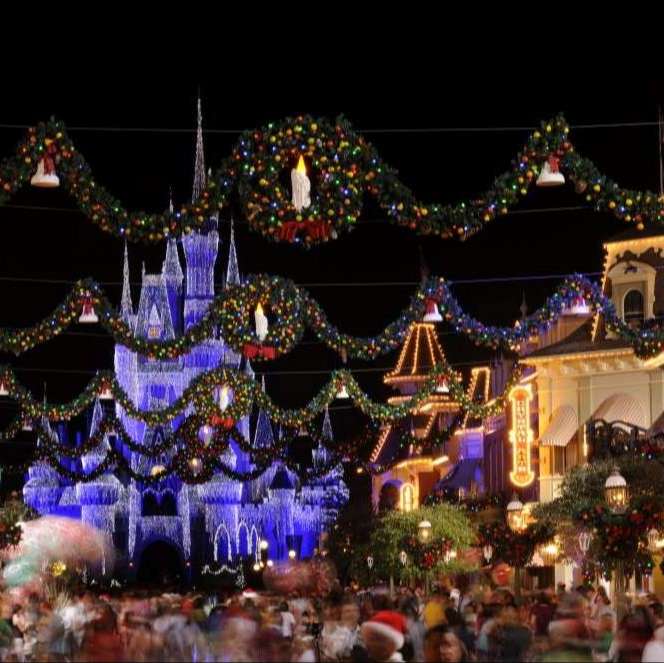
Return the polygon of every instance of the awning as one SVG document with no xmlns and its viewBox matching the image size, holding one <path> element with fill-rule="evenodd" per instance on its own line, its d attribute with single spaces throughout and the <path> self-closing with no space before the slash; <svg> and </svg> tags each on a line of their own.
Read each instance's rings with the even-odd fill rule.
<svg viewBox="0 0 664 663">
<path fill-rule="evenodd" d="M 552 418 L 544 432 L 540 438 L 540 444 L 544 446 L 550 446 L 565 447 L 576 433 L 578 429 L 578 418 L 575 409 L 569 405 L 565 405 L 557 408 L 553 414 Z"/>
<path fill-rule="evenodd" d="M 646 417 L 640 404 L 634 397 L 624 393 L 615 394 L 604 400 L 594 413 L 592 417 L 593 420 L 602 420 L 608 423 L 622 422 L 642 428 L 647 428 L 647 422 Z"/>
</svg>

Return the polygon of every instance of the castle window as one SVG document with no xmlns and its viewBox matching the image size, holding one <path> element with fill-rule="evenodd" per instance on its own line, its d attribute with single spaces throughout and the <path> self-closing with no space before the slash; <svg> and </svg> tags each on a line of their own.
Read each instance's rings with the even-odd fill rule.
<svg viewBox="0 0 664 663">
<path fill-rule="evenodd" d="M 161 336 L 162 328 L 162 323 L 156 305 L 153 305 L 149 317 L 148 324 L 147 335 L 149 339 L 157 339 Z"/>
<path fill-rule="evenodd" d="M 624 299 L 624 320 L 631 328 L 640 328 L 644 321 L 644 302 L 642 293 L 636 289 L 632 289 L 627 292 Z"/>
</svg>

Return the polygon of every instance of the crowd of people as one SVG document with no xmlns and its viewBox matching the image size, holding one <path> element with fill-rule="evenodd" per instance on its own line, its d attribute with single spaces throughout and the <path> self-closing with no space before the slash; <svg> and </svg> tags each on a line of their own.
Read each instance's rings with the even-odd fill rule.
<svg viewBox="0 0 664 663">
<path fill-rule="evenodd" d="M 324 597 L 248 592 L 225 594 L 164 593 L 156 595 L 141 591 L 105 594 L 84 589 L 49 600 L 35 593 L 19 598 L 7 593 L 2 595 L 0 627 L 0 659 L 4 661 L 339 661 L 362 662 L 405 661 L 447 662 L 486 661 L 664 661 L 664 610 L 655 595 L 644 596 L 618 621 L 603 587 L 562 588 L 516 597 L 508 590 L 470 585 L 464 588 L 438 586 L 426 597 L 419 588 L 399 588 L 392 594 L 382 587 L 364 591 L 336 587 Z"/>
</svg>

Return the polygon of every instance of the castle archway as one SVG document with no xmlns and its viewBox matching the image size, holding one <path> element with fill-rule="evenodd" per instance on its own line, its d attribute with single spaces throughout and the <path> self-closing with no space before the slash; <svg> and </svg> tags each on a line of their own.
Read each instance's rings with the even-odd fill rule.
<svg viewBox="0 0 664 663">
<path fill-rule="evenodd" d="M 184 578 L 184 570 L 180 553 L 175 545 L 163 540 L 157 540 L 146 546 L 141 553 L 138 568 L 137 578 L 138 582 L 153 586 L 162 586 L 172 584 L 179 584 Z"/>
</svg>

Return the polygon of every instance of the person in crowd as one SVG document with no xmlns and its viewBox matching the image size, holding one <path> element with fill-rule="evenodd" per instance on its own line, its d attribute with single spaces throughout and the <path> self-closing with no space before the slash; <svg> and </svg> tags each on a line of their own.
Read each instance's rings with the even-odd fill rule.
<svg viewBox="0 0 664 663">
<path fill-rule="evenodd" d="M 609 654 L 609 660 L 614 660 L 618 663 L 633 663 L 641 661 L 645 646 L 654 636 L 653 621 L 646 606 L 636 606 L 621 620 Z"/>
<path fill-rule="evenodd" d="M 384 610 L 376 613 L 369 620 L 364 622 L 361 627 L 361 634 L 367 661 L 371 663 L 396 663 L 404 661 L 400 651 L 404 645 L 407 626 L 405 617 L 400 613 L 389 610 Z M 360 657 L 355 660 L 362 660 Z"/>
<path fill-rule="evenodd" d="M 440 624 L 428 630 L 425 637 L 424 656 L 425 663 L 467 663 L 471 660 L 467 651 L 463 643 L 449 626 L 445 624 Z"/>
<path fill-rule="evenodd" d="M 546 592 L 539 592 L 535 601 L 532 605 L 530 611 L 530 624 L 536 638 L 541 639 L 548 637 L 548 627 L 554 616 L 555 612 L 555 607 Z"/>
<path fill-rule="evenodd" d="M 429 600 L 424 607 L 423 616 L 424 622 L 427 629 L 430 629 L 440 624 L 445 623 L 445 613 L 446 603 L 442 591 L 436 587 L 432 593 Z"/>
<path fill-rule="evenodd" d="M 407 647 L 410 655 L 405 657 L 413 661 L 424 661 L 424 640 L 426 629 L 423 621 L 420 617 L 419 602 L 415 596 L 404 598 L 401 603 L 400 610 L 406 619 L 406 642 L 404 649 Z"/>
</svg>

